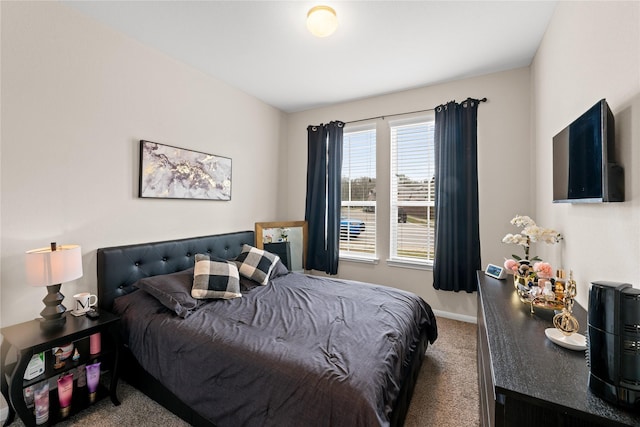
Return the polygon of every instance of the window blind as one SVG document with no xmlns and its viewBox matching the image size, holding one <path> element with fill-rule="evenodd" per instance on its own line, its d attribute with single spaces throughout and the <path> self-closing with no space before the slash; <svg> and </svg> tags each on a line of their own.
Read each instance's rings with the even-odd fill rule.
<svg viewBox="0 0 640 427">
<path fill-rule="evenodd" d="M 406 122 L 396 125 L 391 124 L 391 196 L 390 255 L 391 259 L 432 263 L 434 258 L 435 216 L 435 179 L 434 118 L 423 118 L 418 121 Z"/>
<path fill-rule="evenodd" d="M 341 191 L 342 201 L 341 210 L 340 249 L 341 255 L 353 255 L 361 257 L 375 257 L 376 253 L 376 134 L 375 128 L 360 129 L 352 131 L 345 129 L 343 137 L 343 157 Z"/>
</svg>

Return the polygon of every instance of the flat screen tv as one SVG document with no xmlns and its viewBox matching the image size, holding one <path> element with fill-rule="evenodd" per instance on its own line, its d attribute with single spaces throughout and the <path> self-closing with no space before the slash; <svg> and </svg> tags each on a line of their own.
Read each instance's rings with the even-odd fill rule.
<svg viewBox="0 0 640 427">
<path fill-rule="evenodd" d="M 553 203 L 587 203 L 620 202 L 624 201 L 624 175 L 623 168 L 615 162 L 615 128 L 614 117 L 605 99 L 602 99 L 553 138 Z"/>
</svg>

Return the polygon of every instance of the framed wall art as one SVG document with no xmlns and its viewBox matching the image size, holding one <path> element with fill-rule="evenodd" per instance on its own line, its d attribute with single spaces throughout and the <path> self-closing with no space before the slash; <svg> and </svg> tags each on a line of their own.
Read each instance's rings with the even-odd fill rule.
<svg viewBox="0 0 640 427">
<path fill-rule="evenodd" d="M 227 201 L 231 200 L 232 160 L 228 158 L 148 141 L 140 140 L 140 165 L 139 198 L 156 198 L 218 200 Z"/>
</svg>

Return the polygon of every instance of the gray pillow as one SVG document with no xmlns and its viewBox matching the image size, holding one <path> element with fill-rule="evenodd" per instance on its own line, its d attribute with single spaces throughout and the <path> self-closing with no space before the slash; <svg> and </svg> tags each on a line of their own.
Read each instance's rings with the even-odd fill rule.
<svg viewBox="0 0 640 427">
<path fill-rule="evenodd" d="M 195 265 L 193 275 L 193 286 L 191 290 L 191 297 L 198 299 L 230 299 L 242 296 L 240 292 L 239 274 L 236 265 L 232 262 L 215 260 L 211 260 L 209 255 L 195 254 Z"/>
<path fill-rule="evenodd" d="M 290 273 L 288 269 L 280 259 L 278 259 L 270 274 L 270 279 L 268 280 L 272 280 L 278 277 L 289 274 Z"/>
<path fill-rule="evenodd" d="M 235 260 L 239 273 L 243 276 L 257 282 L 261 285 L 266 285 L 269 281 L 271 272 L 279 260 L 280 258 L 276 255 L 266 251 L 245 244 L 240 255 Z"/>
<path fill-rule="evenodd" d="M 167 308 L 173 311 L 180 317 L 185 318 L 194 310 L 197 308 L 200 302 L 191 296 L 191 290 L 193 282 L 193 274 L 194 268 L 185 270 L 174 273 L 149 277 L 138 280 L 133 286 L 143 290 L 154 297 Z"/>
</svg>

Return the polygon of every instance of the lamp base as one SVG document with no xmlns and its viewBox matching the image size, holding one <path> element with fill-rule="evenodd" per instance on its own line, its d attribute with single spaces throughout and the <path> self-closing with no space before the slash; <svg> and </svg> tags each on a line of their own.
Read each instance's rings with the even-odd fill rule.
<svg viewBox="0 0 640 427">
<path fill-rule="evenodd" d="M 42 317 L 40 325 L 42 330 L 49 330 L 61 328 L 66 322 L 66 317 L 63 316 L 67 308 L 61 303 L 64 299 L 64 295 L 60 293 L 61 284 L 47 286 L 47 294 L 43 300 L 42 300 L 46 307 L 39 313 Z"/>
<path fill-rule="evenodd" d="M 51 331 L 59 329 L 63 327 L 66 323 L 66 316 L 62 316 L 56 319 L 40 319 L 40 326 L 41 330 L 46 331 Z"/>
</svg>

